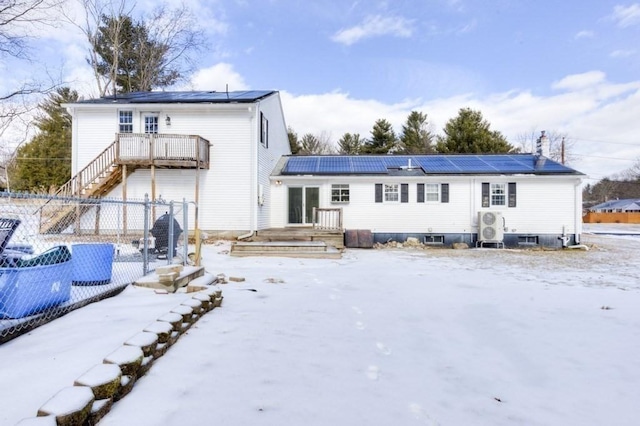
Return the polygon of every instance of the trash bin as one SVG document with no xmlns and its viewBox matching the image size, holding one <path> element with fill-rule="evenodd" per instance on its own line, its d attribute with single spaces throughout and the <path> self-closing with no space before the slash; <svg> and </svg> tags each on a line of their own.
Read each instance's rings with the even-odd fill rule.
<svg viewBox="0 0 640 426">
<path fill-rule="evenodd" d="M 70 299 L 72 263 L 70 254 L 66 246 L 57 246 L 35 257 L 16 258 L 13 266 L 0 268 L 0 317 L 17 318 L 25 317 L 58 305 Z"/>
<path fill-rule="evenodd" d="M 72 244 L 72 263 L 73 267 L 72 282 L 73 285 L 101 285 L 110 283 L 112 278 L 112 270 L 114 254 L 115 249 L 113 244 Z"/>
</svg>

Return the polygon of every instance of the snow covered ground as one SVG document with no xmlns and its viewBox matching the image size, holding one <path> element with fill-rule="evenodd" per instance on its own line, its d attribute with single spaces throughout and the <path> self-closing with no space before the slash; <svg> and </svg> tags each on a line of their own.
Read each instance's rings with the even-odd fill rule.
<svg viewBox="0 0 640 426">
<path fill-rule="evenodd" d="M 640 236 L 583 235 L 583 242 L 591 246 L 590 251 L 452 250 L 443 249 L 347 250 L 341 260 L 228 257 L 228 243 L 204 246 L 204 261 L 209 272 L 247 278 L 244 282 L 221 285 L 225 298 L 223 307 L 206 315 L 168 351 L 99 424 L 104 425 L 168 425 L 191 424 L 256 425 L 570 425 L 637 425 L 640 412 L 638 401 L 640 377 Z M 128 287 L 121 295 L 83 308 L 0 347 L 0 424 L 11 425 L 31 415 L 60 389 L 67 386 L 136 333 L 191 295 L 184 294 L 158 295 L 147 289 Z M 629 231 L 640 232 L 640 226 L 587 226 L 585 230 Z"/>
</svg>

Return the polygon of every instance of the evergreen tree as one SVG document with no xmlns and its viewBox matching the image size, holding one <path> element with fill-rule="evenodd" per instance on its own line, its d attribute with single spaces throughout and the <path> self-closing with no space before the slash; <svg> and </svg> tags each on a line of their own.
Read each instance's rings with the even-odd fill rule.
<svg viewBox="0 0 640 426">
<path fill-rule="evenodd" d="M 500 132 L 491 130 L 489 122 L 484 119 L 480 111 L 476 111 L 469 108 L 461 108 L 459 112 L 458 116 L 449 120 L 445 126 L 444 130 L 445 136 L 438 136 L 436 147 L 437 152 L 442 153 L 510 153 L 517 152 L 517 149 L 512 146 Z"/>
<path fill-rule="evenodd" d="M 97 72 L 109 80 L 114 81 L 117 93 L 125 93 L 137 91 L 149 91 L 155 88 L 170 86 L 182 76 L 178 70 L 167 63 L 170 45 L 152 39 L 144 22 L 134 22 L 131 17 L 126 15 L 117 17 L 102 15 L 102 24 L 99 28 L 97 36 L 93 41 L 93 48 L 99 59 L 96 68 Z"/>
<path fill-rule="evenodd" d="M 397 147 L 397 139 L 390 123 L 385 119 L 378 119 L 375 123 L 371 132 L 372 137 L 363 144 L 362 153 L 371 154 L 386 154 L 393 153 Z"/>
<path fill-rule="evenodd" d="M 10 169 L 11 183 L 12 190 L 46 191 L 61 186 L 70 178 L 71 170 L 71 117 L 60 104 L 78 101 L 78 93 L 66 87 L 57 89 L 39 106 L 41 111 L 35 121 L 39 133 L 27 143 L 19 148 L 16 154 L 16 160 Z"/>
<path fill-rule="evenodd" d="M 360 135 L 356 133 L 354 134 L 349 133 L 345 133 L 342 137 L 338 142 L 338 153 L 346 155 L 356 155 L 361 153 L 362 147 L 365 142 L 364 140 L 360 138 Z"/>
<path fill-rule="evenodd" d="M 433 141 L 434 138 L 432 134 L 428 129 L 427 115 L 417 111 L 411 111 L 406 122 L 402 128 L 402 133 L 400 137 L 400 143 L 401 145 L 400 152 L 404 154 L 426 154 L 434 152 Z"/>
<path fill-rule="evenodd" d="M 294 156 L 300 152 L 301 148 L 297 133 L 289 126 L 287 129 L 287 134 L 289 142 L 291 152 Z"/>
</svg>

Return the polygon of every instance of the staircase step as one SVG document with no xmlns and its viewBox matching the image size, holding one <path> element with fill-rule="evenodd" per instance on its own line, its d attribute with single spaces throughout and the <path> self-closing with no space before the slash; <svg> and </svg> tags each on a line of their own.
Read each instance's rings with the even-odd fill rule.
<svg viewBox="0 0 640 426">
<path fill-rule="evenodd" d="M 310 258 L 341 259 L 341 252 L 337 249 L 322 242 L 295 242 L 289 241 L 287 242 L 240 242 L 234 243 L 231 247 L 230 255 L 237 257 L 259 256 L 301 258 Z"/>
</svg>

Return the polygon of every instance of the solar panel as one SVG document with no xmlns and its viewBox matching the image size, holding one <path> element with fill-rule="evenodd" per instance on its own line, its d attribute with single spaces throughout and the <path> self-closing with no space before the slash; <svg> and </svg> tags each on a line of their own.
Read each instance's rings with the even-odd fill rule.
<svg viewBox="0 0 640 426">
<path fill-rule="evenodd" d="M 462 170 L 477 173 L 487 173 L 494 172 L 497 170 L 484 160 L 477 156 L 451 156 L 447 158 L 460 170 Z"/>
<path fill-rule="evenodd" d="M 317 168 L 318 159 L 315 157 L 290 157 L 287 162 L 286 166 L 283 171 L 283 173 L 290 174 L 311 174 L 316 172 L 318 167 Z"/>
<path fill-rule="evenodd" d="M 318 172 L 328 174 L 347 174 L 351 172 L 351 165 L 348 157 L 343 157 L 334 156 L 330 157 L 320 157 L 319 160 Z"/>
<path fill-rule="evenodd" d="M 425 172 L 426 173 L 460 173 L 462 170 L 451 161 L 450 162 L 449 156 L 424 156 L 418 158 L 418 162 Z"/>
<path fill-rule="evenodd" d="M 351 169 L 352 173 L 375 174 L 383 173 L 387 173 L 387 168 L 382 161 L 381 157 L 357 156 L 353 156 L 351 159 Z"/>
</svg>

